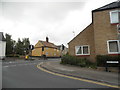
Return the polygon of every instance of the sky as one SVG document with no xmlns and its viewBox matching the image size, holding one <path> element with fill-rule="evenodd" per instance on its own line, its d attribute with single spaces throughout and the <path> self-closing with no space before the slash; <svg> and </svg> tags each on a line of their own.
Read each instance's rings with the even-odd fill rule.
<svg viewBox="0 0 120 90">
<path fill-rule="evenodd" d="M 0 32 L 8 33 L 8 34 L 12 35 L 12 39 L 16 40 L 17 42 L 18 38 L 29 38 L 31 43 L 31 44 L 35 45 L 38 41 L 38 40 L 42 40 L 45 41 L 46 39 L 46 35 L 49 39 L 49 42 L 51 42 L 55 44 L 55 45 L 59 45 L 64 44 L 65 46 L 69 46 L 66 44 L 68 43 L 78 34 L 86 27 L 92 22 L 92 20 L 91 11 L 98 8 L 115 1 L 117 0 L 0 0 Z"/>
</svg>

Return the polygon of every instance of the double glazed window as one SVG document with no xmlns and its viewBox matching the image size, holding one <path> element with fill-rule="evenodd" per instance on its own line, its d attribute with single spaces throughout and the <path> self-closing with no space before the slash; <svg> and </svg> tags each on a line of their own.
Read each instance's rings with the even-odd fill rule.
<svg viewBox="0 0 120 90">
<path fill-rule="evenodd" d="M 120 11 L 120 10 L 114 10 L 116 11 L 111 11 L 110 14 L 110 20 L 111 24 L 118 23 L 119 23 Z"/>
<path fill-rule="evenodd" d="M 75 49 L 76 55 L 89 55 L 89 46 L 88 45 L 84 45 L 82 46 L 76 46 Z"/>
<path fill-rule="evenodd" d="M 120 52 L 120 41 L 118 40 L 110 40 L 106 43 L 108 43 L 108 53 L 111 54 L 119 54 Z"/>
</svg>

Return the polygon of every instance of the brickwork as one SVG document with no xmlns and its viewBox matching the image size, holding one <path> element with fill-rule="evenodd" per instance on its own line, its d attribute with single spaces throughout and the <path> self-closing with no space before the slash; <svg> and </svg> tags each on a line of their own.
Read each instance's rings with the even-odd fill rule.
<svg viewBox="0 0 120 90">
<path fill-rule="evenodd" d="M 93 19 L 92 24 L 91 24 L 85 29 L 80 33 L 72 40 L 68 43 L 69 47 L 69 54 L 71 55 L 75 55 L 75 46 L 85 45 L 89 45 L 90 47 L 90 56 L 83 56 L 81 57 L 85 57 L 89 58 L 89 60 L 94 62 L 96 61 L 95 59 L 96 55 L 104 55 L 108 54 L 108 50 L 107 43 L 108 40 L 117 40 L 118 36 L 117 31 L 117 26 L 116 24 L 114 25 L 110 23 L 110 11 L 117 10 L 115 9 L 110 9 L 112 10 L 107 10 L 94 12 L 92 13 L 93 15 Z"/>
<path fill-rule="evenodd" d="M 93 60 L 95 55 L 94 42 L 94 35 L 93 24 L 90 24 L 89 26 L 74 38 L 69 44 L 69 54 L 71 55 L 75 55 L 75 46 L 85 45 L 89 45 L 90 49 L 90 56 L 83 56 L 87 58 L 88 58 L 92 61 Z"/>
<path fill-rule="evenodd" d="M 100 54 L 103 55 L 108 54 L 108 50 L 107 43 L 108 40 L 117 40 L 117 26 L 110 23 L 110 11 L 114 11 L 112 10 L 104 10 L 106 11 L 94 12 L 93 14 L 93 18 L 94 32 L 95 47 L 95 51 L 96 55 Z"/>
</svg>

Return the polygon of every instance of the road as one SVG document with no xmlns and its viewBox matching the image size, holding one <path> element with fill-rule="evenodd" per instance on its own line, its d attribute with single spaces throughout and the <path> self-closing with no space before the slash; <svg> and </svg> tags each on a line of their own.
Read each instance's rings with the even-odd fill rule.
<svg viewBox="0 0 120 90">
<path fill-rule="evenodd" d="M 52 60 L 47 59 L 49 60 L 36 60 L 32 61 L 18 60 L 12 61 L 14 60 L 9 61 L 8 59 L 8 61 L 4 61 L 2 64 L 2 71 L 3 75 L 2 80 L 2 87 L 5 88 L 110 88 L 110 87 L 99 85 L 91 83 L 81 81 L 67 78 L 54 75 L 51 74 L 40 70 L 40 69 L 37 68 L 37 64 L 39 64 L 41 62 L 50 61 L 54 61 L 51 59 Z"/>
</svg>

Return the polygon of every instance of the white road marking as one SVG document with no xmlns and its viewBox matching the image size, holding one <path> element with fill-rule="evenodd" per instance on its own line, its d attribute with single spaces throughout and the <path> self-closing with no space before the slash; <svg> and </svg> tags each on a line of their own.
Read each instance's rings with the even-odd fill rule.
<svg viewBox="0 0 120 90">
<path fill-rule="evenodd" d="M 19 64 L 15 65 L 3 66 L 3 68 L 13 67 L 18 66 L 30 65 L 36 64 L 38 63 L 29 63 L 25 64 Z"/>
<path fill-rule="evenodd" d="M 5 67 L 10 67 L 8 66 L 2 66 Z"/>
<path fill-rule="evenodd" d="M 10 62 L 8 63 L 12 63 L 14 62 Z"/>
</svg>

